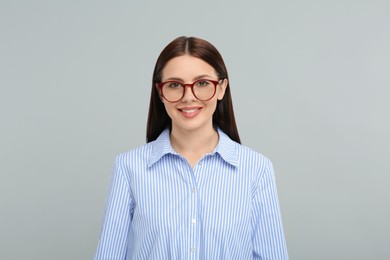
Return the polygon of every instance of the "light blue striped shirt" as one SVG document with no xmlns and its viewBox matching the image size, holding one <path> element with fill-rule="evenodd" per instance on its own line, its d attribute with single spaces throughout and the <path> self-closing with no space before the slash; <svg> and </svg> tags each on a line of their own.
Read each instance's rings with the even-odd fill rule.
<svg viewBox="0 0 390 260">
<path fill-rule="evenodd" d="M 99 242 L 95 259 L 240 259 L 288 259 L 286 244 L 282 225 L 273 169 L 270 161 L 260 154 L 233 141 L 219 129 L 219 143 L 212 153 L 206 155 L 192 168 L 184 157 L 174 151 L 170 145 L 169 130 L 164 130 L 156 140 L 131 151 L 119 155 L 116 160 Z"/>
</svg>

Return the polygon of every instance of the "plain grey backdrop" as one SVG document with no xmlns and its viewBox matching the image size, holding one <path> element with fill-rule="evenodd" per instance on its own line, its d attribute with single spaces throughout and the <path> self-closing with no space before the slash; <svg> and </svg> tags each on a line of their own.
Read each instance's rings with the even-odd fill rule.
<svg viewBox="0 0 390 260">
<path fill-rule="evenodd" d="M 228 67 L 237 122 L 243 143 L 269 157 L 274 163 L 286 236 L 291 259 L 390 259 L 390 169 L 389 165 L 390 145 L 390 90 L 390 1 L 338 1 L 157 1 L 20 1 L 0 0 L 0 216 L 0 259 L 91 259 L 95 252 L 110 177 L 115 155 L 145 143 L 145 133 L 152 72 L 156 59 L 163 47 L 176 37 L 182 35 L 203 37 L 213 43 L 220 51 Z"/>
</svg>

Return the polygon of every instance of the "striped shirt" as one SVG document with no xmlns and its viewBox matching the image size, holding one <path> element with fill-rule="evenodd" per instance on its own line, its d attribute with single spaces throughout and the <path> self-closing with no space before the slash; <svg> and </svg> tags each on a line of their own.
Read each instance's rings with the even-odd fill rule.
<svg viewBox="0 0 390 260">
<path fill-rule="evenodd" d="M 218 128 L 219 143 L 213 152 L 202 157 L 192 169 L 184 157 L 174 151 L 171 147 L 168 130 L 163 131 L 156 140 L 117 156 L 97 250 L 95 260 L 108 259 L 288 259 L 286 244 L 282 225 L 273 169 L 270 161 L 262 155 L 232 140 Z"/>
</svg>

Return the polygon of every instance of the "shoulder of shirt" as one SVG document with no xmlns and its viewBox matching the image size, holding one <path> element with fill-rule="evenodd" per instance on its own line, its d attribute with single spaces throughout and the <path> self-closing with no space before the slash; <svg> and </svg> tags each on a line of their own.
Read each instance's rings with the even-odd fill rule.
<svg viewBox="0 0 390 260">
<path fill-rule="evenodd" d="M 274 173 L 273 165 L 270 159 L 261 153 L 256 151 L 248 146 L 237 144 L 239 163 L 243 168 L 245 172 L 252 172 L 252 177 L 253 183 L 257 183 L 261 180 L 268 177 L 273 177 Z"/>
<path fill-rule="evenodd" d="M 272 164 L 271 160 L 268 157 L 261 153 L 248 146 L 240 144 L 237 143 L 238 147 L 237 146 L 237 150 L 239 154 L 241 159 L 245 160 L 249 160 L 254 159 L 260 163 L 265 164 L 265 165 Z"/>
<path fill-rule="evenodd" d="M 150 156 L 152 152 L 153 146 L 154 141 L 147 143 L 123 152 L 118 154 L 116 157 L 116 163 L 122 163 L 127 162 L 130 160 L 136 159 L 141 160 L 147 160 Z"/>
<path fill-rule="evenodd" d="M 222 143 L 221 152 L 229 150 L 229 154 L 231 158 L 235 158 L 237 165 L 246 165 L 250 167 L 258 167 L 260 171 L 266 167 L 273 167 L 270 159 L 261 153 L 256 151 L 248 146 L 238 143 L 232 140 L 224 133 L 220 129 L 220 134 L 222 138 Z"/>
</svg>

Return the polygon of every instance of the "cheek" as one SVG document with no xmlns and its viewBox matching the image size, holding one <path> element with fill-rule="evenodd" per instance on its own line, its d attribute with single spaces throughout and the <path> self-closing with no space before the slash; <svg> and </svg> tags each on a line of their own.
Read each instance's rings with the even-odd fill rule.
<svg viewBox="0 0 390 260">
<path fill-rule="evenodd" d="M 175 109 L 170 103 L 166 101 L 163 102 L 164 104 L 165 109 L 167 113 L 171 118 L 172 111 Z"/>
<path fill-rule="evenodd" d="M 210 101 L 206 104 L 208 109 L 211 113 L 211 110 L 213 114 L 214 113 L 217 105 L 217 98 L 213 99 L 212 101 Z"/>
</svg>

